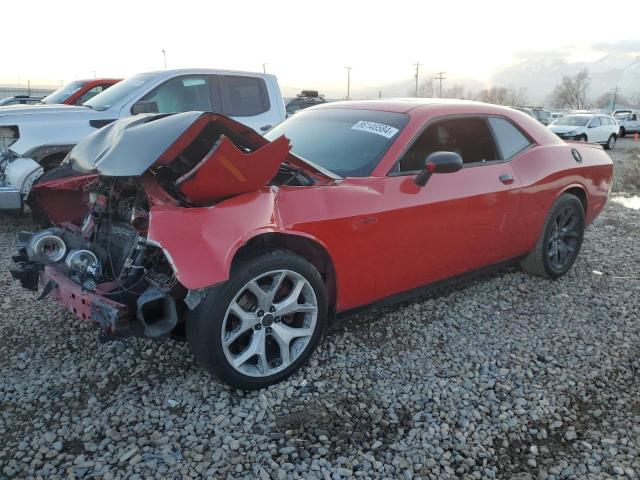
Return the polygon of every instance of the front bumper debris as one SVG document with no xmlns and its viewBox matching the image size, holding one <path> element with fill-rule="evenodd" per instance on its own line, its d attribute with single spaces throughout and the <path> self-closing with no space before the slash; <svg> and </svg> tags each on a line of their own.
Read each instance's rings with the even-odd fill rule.
<svg viewBox="0 0 640 480">
<path fill-rule="evenodd" d="M 80 319 L 98 323 L 105 334 L 111 337 L 122 337 L 130 335 L 130 329 L 127 306 L 104 297 L 99 293 L 87 291 L 62 273 L 57 271 L 54 267 L 41 265 L 33 262 L 25 261 L 26 255 L 19 255 L 13 258 L 18 265 L 16 269 L 11 270 L 12 276 L 20 281 L 23 287 L 36 292 L 39 285 L 44 286 L 43 297 L 50 293 L 62 307 L 73 313 Z"/>
</svg>

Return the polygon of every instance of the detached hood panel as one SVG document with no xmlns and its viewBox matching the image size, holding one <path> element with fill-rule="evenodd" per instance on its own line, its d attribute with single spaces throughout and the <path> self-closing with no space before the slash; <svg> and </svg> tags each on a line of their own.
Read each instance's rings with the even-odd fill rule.
<svg viewBox="0 0 640 480">
<path fill-rule="evenodd" d="M 142 176 L 149 168 L 161 185 L 169 182 L 178 187 L 192 205 L 203 206 L 224 198 L 255 190 L 267 184 L 276 174 L 280 165 L 285 161 L 318 177 L 318 171 L 291 154 L 289 142 L 284 136 L 270 142 L 250 128 L 223 115 L 203 112 L 185 112 L 174 114 L 143 114 L 122 119 L 97 130 L 73 148 L 67 159 L 69 166 L 78 172 L 113 177 Z"/>
</svg>

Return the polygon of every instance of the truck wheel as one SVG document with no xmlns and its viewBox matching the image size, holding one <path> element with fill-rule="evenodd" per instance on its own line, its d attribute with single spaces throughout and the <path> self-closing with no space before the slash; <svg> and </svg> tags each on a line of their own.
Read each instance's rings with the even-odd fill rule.
<svg viewBox="0 0 640 480">
<path fill-rule="evenodd" d="M 234 387 L 247 390 L 262 388 L 287 378 L 304 364 L 319 342 L 325 327 L 328 315 L 327 296 L 324 282 L 315 267 L 305 259 L 286 250 L 273 250 L 250 257 L 238 264 L 228 281 L 209 290 L 202 302 L 191 312 L 186 321 L 187 340 L 197 361 L 213 374 Z"/>
<path fill-rule="evenodd" d="M 529 273 L 547 278 L 555 279 L 565 274 L 571 267 L 577 258 L 583 240 L 584 228 L 584 209 L 582 203 L 576 196 L 569 194 L 562 194 L 552 206 L 546 218 L 542 232 L 534 248 L 521 263 L 522 268 Z"/>
</svg>

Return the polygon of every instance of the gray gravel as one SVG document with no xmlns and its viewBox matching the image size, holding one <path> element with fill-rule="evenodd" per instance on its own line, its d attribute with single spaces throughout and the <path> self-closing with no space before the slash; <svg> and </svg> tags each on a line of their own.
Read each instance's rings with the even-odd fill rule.
<svg viewBox="0 0 640 480">
<path fill-rule="evenodd" d="M 15 230 L 32 228 L 26 220 L 0 219 L 0 277 L 0 477 L 83 478 L 334 478 L 449 478 L 574 479 L 640 478 L 640 211 L 610 201 L 605 212 L 588 231 L 581 256 L 570 274 L 555 282 L 533 278 L 513 268 L 414 302 L 368 313 L 333 326 L 310 364 L 288 381 L 251 395 L 235 391 L 209 377 L 195 364 L 186 345 L 170 341 L 161 344 L 145 339 L 99 345 L 94 327 L 78 321 L 48 300 L 38 301 L 9 278 L 8 270 Z M 614 153 L 617 162 L 626 161 L 623 140 Z"/>
</svg>

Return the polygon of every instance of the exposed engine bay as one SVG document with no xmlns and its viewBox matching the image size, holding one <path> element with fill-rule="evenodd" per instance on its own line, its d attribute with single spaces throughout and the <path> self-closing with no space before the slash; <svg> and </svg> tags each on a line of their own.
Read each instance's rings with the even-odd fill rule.
<svg viewBox="0 0 640 480">
<path fill-rule="evenodd" d="M 229 198 L 261 188 L 284 186 L 310 186 L 326 180 L 321 174 L 288 156 L 290 147 L 285 137 L 270 142 L 228 118 L 199 112 L 188 112 L 184 114 L 142 116 L 127 118 L 101 129 L 76 146 L 69 155 L 59 177 L 35 185 L 32 195 L 53 226 L 35 233 L 21 233 L 19 254 L 13 258 L 18 267 L 11 272 L 26 288 L 36 291 L 42 287 L 41 297 L 53 295 L 59 303 L 83 319 L 97 321 L 108 338 L 132 335 L 161 337 L 172 333 L 180 323 L 186 309 L 196 307 L 199 295 L 180 282 L 171 253 L 149 236 L 154 217 L 170 210 L 179 219 L 188 210 L 208 209 Z M 180 238 L 181 249 L 189 249 L 190 238 Z"/>
</svg>

